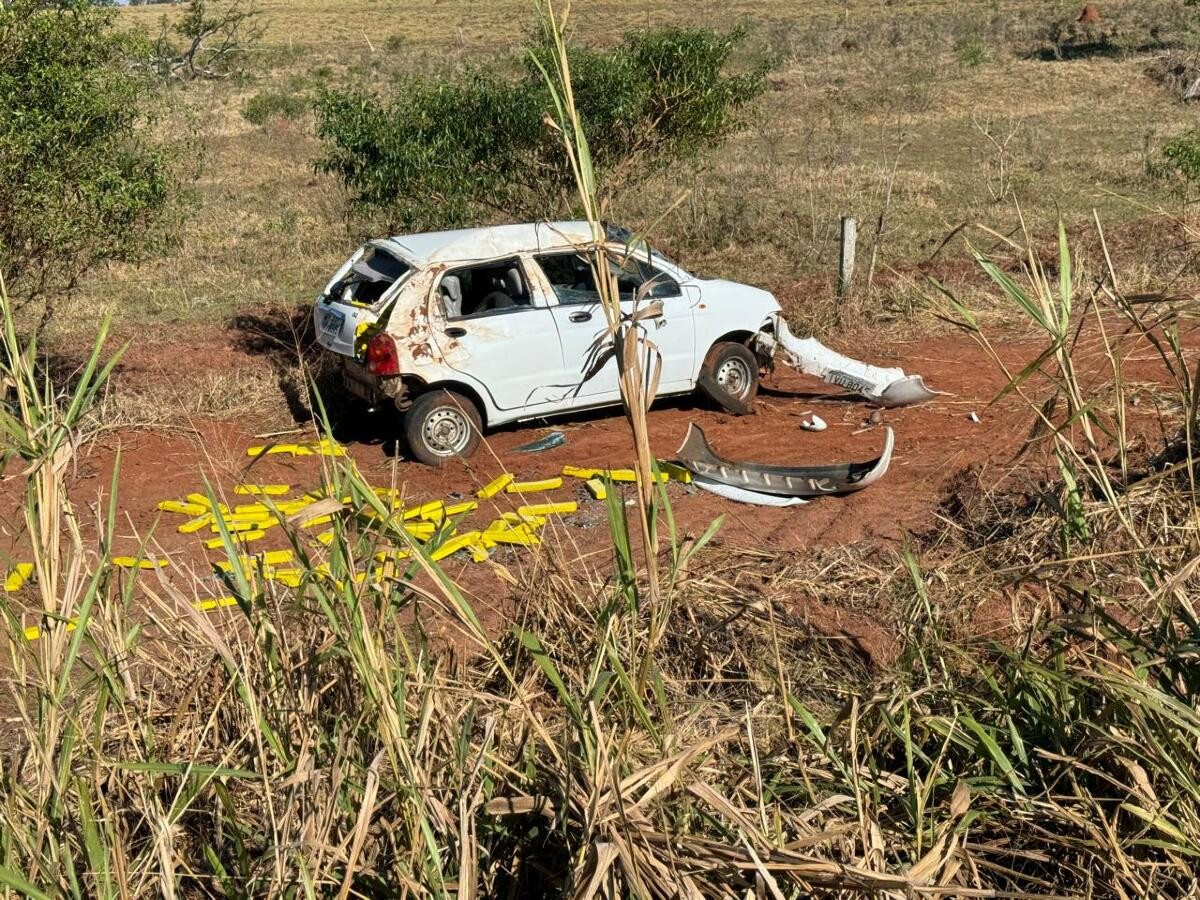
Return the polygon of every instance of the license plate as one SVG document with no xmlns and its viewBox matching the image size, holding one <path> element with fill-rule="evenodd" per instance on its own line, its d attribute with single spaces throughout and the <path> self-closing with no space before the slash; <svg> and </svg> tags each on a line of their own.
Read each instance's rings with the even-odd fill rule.
<svg viewBox="0 0 1200 900">
<path fill-rule="evenodd" d="M 324 310 L 321 314 L 320 325 L 322 333 L 328 336 L 337 336 L 341 331 L 344 321 L 344 315 L 340 312 L 332 310 Z"/>
</svg>

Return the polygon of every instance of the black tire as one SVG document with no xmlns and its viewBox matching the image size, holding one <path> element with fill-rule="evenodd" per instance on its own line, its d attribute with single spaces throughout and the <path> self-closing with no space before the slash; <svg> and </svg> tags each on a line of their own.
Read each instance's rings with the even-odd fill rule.
<svg viewBox="0 0 1200 900">
<path fill-rule="evenodd" d="M 701 368 L 698 389 L 703 395 L 726 411 L 740 415 L 750 413 L 759 387 L 759 364 L 757 358 L 745 345 L 733 342 L 719 342 L 711 347 Z"/>
<path fill-rule="evenodd" d="M 405 436 L 411 453 L 419 461 L 432 467 L 453 459 L 465 459 L 473 454 L 481 438 L 482 422 L 478 410 L 469 398 L 447 389 L 436 389 L 417 396 L 405 414 L 404 421 Z"/>
</svg>

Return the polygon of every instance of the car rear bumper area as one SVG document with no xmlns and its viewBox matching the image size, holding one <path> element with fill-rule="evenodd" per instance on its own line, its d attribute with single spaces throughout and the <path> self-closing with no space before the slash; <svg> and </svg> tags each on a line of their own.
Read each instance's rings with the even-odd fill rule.
<svg viewBox="0 0 1200 900">
<path fill-rule="evenodd" d="M 350 395 L 364 402 L 372 408 L 387 402 L 394 403 L 398 409 L 403 409 L 408 405 L 405 401 L 407 393 L 402 379 L 398 377 L 382 378 L 368 373 L 363 365 L 355 360 L 345 359 L 341 364 L 341 379 L 344 390 Z"/>
<path fill-rule="evenodd" d="M 380 402 L 379 379 L 366 373 L 362 366 L 350 361 L 345 361 L 341 368 L 341 375 L 342 385 L 347 393 L 374 406 Z"/>
</svg>

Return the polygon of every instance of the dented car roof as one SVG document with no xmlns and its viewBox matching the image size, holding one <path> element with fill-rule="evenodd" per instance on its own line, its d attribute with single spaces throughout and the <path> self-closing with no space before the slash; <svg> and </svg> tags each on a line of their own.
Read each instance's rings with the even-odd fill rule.
<svg viewBox="0 0 1200 900">
<path fill-rule="evenodd" d="M 562 221 L 558 222 L 516 224 L 393 236 L 390 240 L 399 247 L 410 261 L 422 266 L 434 263 L 496 258 L 517 253 L 560 248 L 592 241 L 592 231 L 587 221 Z"/>
</svg>

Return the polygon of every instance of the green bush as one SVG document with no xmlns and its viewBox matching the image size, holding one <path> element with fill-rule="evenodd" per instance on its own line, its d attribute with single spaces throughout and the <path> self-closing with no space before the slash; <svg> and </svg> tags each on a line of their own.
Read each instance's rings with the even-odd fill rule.
<svg viewBox="0 0 1200 900">
<path fill-rule="evenodd" d="M 290 94 L 269 91 L 259 93 L 248 99 L 242 108 L 242 114 L 245 119 L 256 125 L 263 125 L 272 118 L 295 119 L 301 117 L 310 104 L 305 98 Z"/>
<path fill-rule="evenodd" d="M 113 26 L 113 11 L 83 0 L 13 0 L 0 5 L 0 265 L 15 303 L 22 304 L 35 299 L 42 304 L 42 323 L 52 315 L 55 299 L 72 290 L 86 272 L 109 261 L 135 261 L 160 248 L 170 233 L 167 226 L 178 193 L 171 151 L 156 139 L 151 115 L 156 85 L 138 64 L 150 56 L 145 40 Z"/>
<path fill-rule="evenodd" d="M 1177 172 L 1190 183 L 1194 183 L 1200 180 L 1200 132 L 1193 129 L 1175 137 L 1166 142 L 1162 149 L 1162 154 L 1170 168 Z"/>
<path fill-rule="evenodd" d="M 390 98 L 355 90 L 325 92 L 317 102 L 317 129 L 325 148 L 316 168 L 337 176 L 350 193 L 353 208 L 394 229 L 458 227 L 503 214 L 504 218 L 553 216 L 572 210 L 575 183 L 558 137 L 546 123 L 557 116 L 539 67 L 549 60 L 549 48 L 542 37 L 527 48 L 525 71 L 516 77 L 504 77 L 495 70 L 471 67 L 443 76 L 417 74 L 404 77 Z M 573 46 L 569 52 L 577 106 L 587 132 L 602 199 L 607 200 L 665 167 L 692 159 L 745 125 L 747 107 L 764 89 L 766 65 L 727 75 L 730 58 L 745 36 L 740 28 L 722 34 L 708 29 L 665 28 L 627 35 L 619 45 L 603 51 Z"/>
</svg>

